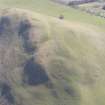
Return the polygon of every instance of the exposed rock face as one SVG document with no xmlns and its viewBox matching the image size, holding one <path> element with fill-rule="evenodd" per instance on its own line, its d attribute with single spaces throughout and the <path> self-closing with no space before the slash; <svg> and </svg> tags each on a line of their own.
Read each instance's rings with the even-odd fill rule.
<svg viewBox="0 0 105 105">
<path fill-rule="evenodd" d="M 76 5 L 85 3 L 94 2 L 97 0 L 53 0 L 53 1 L 66 5 Z"/>
</svg>

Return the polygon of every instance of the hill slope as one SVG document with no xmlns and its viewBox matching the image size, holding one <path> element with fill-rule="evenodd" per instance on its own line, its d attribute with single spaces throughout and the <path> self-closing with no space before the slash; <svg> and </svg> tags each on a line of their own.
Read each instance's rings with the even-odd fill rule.
<svg viewBox="0 0 105 105">
<path fill-rule="evenodd" d="M 98 25 L 84 23 L 79 21 L 77 22 L 62 20 L 56 18 L 35 13 L 28 11 L 16 9 L 8 9 L 10 10 L 4 9 L 6 10 L 1 10 L 0 15 L 0 88 L 1 96 L 0 100 L 1 104 L 6 103 L 6 105 L 104 105 L 105 103 L 104 97 L 105 97 L 104 89 L 105 83 L 104 84 L 105 79 L 104 74 L 105 76 L 105 64 L 104 66 L 105 58 L 104 60 L 105 54 L 105 48 L 104 44 L 105 44 L 104 38 L 105 36 L 105 32 L 102 27 L 98 27 Z"/>
<path fill-rule="evenodd" d="M 67 20 L 78 22 L 78 21 L 81 22 L 91 24 L 98 25 L 99 27 L 103 27 L 104 29 L 105 25 L 105 20 L 101 18 L 87 14 L 87 13 L 79 11 L 80 10 L 76 10 L 66 6 L 60 5 L 51 1 L 52 0 L 0 0 L 0 8 L 19 8 L 26 9 L 31 11 L 36 12 L 43 14 L 45 14 L 51 16 L 56 17 L 58 18 L 61 14 L 64 15 L 64 19 Z"/>
</svg>

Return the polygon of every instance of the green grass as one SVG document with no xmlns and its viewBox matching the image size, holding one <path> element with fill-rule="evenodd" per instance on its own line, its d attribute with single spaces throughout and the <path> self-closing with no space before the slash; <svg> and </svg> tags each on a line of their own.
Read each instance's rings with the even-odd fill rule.
<svg viewBox="0 0 105 105">
<path fill-rule="evenodd" d="M 103 26 L 103 27 L 105 26 L 105 22 L 104 19 L 94 16 L 92 16 L 83 12 L 79 11 L 80 10 L 75 10 L 69 7 L 63 6 L 62 4 L 62 6 L 58 4 L 56 4 L 48 0 L 21 0 L 23 1 L 19 0 L 0 0 L 0 7 L 2 8 L 7 7 L 11 8 L 12 7 L 17 8 L 21 8 L 25 9 L 30 10 L 44 14 L 56 17 L 59 17 L 60 14 L 63 14 L 65 18 L 65 19 L 73 21 L 78 21 L 87 23 L 97 25 Z"/>
</svg>

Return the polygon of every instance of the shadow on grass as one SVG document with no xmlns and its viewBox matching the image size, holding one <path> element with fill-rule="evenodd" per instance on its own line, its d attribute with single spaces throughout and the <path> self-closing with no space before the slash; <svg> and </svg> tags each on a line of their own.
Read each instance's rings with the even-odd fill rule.
<svg viewBox="0 0 105 105">
<path fill-rule="evenodd" d="M 24 68 L 23 78 L 24 77 L 23 79 L 24 83 L 25 83 L 29 85 L 33 85 L 31 86 L 36 85 L 38 85 L 46 83 L 48 80 L 49 82 L 49 78 L 43 67 L 34 61 L 34 58 L 32 58 L 27 61 L 26 62 Z"/>
<path fill-rule="evenodd" d="M 4 97 L 10 104 L 14 104 L 14 98 L 11 92 L 11 88 L 8 84 L 4 83 L 0 83 L 0 90 L 1 94 L 0 92 L 1 97 Z"/>
<path fill-rule="evenodd" d="M 11 25 L 9 16 L 2 16 L 0 19 L 0 36 L 5 32 L 6 32 L 7 27 L 9 27 Z"/>
<path fill-rule="evenodd" d="M 18 31 L 19 37 L 21 37 L 22 38 L 24 50 L 27 52 L 25 53 L 33 54 L 36 48 L 33 46 L 31 41 L 29 37 L 30 32 L 29 34 L 31 27 L 32 27 L 30 22 L 28 20 L 24 20 L 20 22 L 19 29 L 19 33 Z"/>
</svg>

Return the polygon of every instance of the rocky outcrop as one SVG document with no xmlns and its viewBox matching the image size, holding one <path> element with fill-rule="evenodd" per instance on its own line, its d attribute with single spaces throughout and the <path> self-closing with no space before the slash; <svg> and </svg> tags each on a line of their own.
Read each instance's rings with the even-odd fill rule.
<svg viewBox="0 0 105 105">
<path fill-rule="evenodd" d="M 53 1 L 66 5 L 76 5 L 85 3 L 94 2 L 97 0 L 53 0 Z"/>
</svg>

